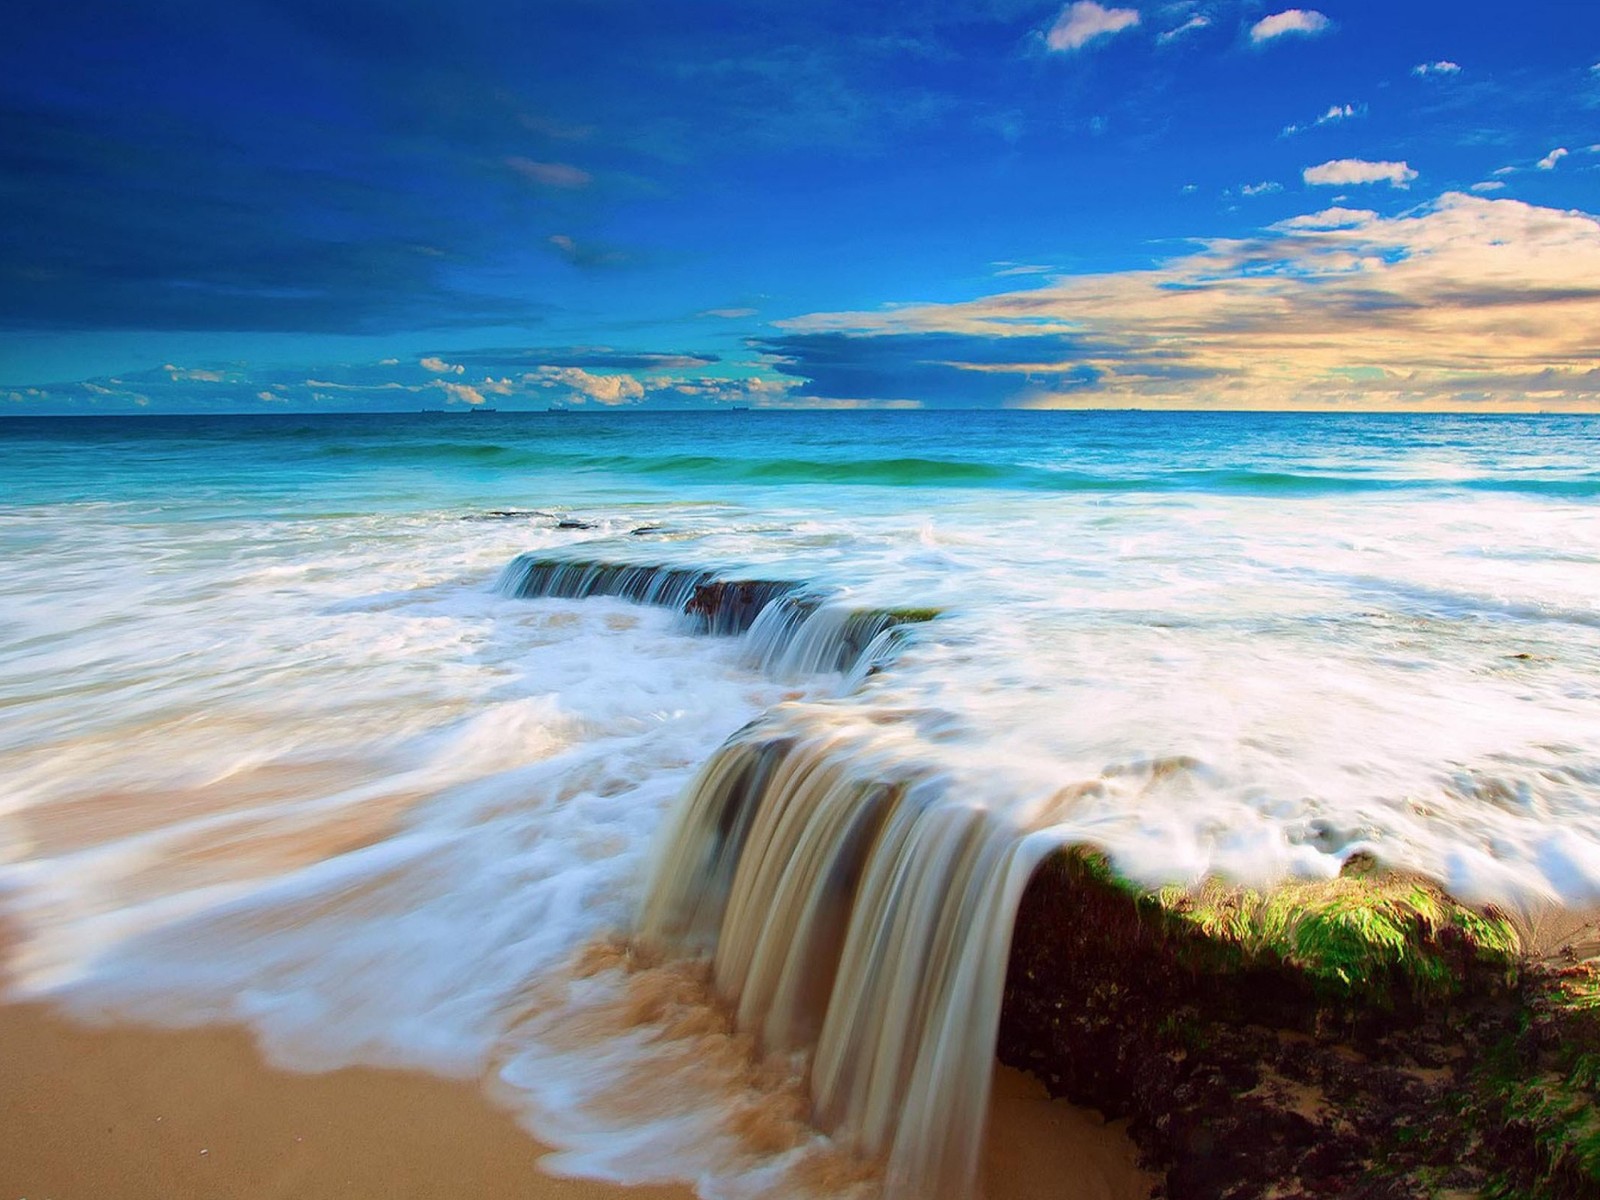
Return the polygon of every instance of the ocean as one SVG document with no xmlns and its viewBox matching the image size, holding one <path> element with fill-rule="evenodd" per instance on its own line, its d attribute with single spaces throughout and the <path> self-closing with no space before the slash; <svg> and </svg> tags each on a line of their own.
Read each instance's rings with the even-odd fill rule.
<svg viewBox="0 0 1600 1200">
<path fill-rule="evenodd" d="M 302 1070 L 359 1062 L 497 1079 L 497 1091 L 576 1173 L 630 1181 L 688 1177 L 708 1196 L 786 1194 L 798 1164 L 851 1150 L 887 1157 L 902 1178 L 955 1170 L 974 1118 L 934 1102 L 988 1062 L 1010 911 L 1033 863 L 1060 844 L 1093 844 L 1139 884 L 1331 878 L 1357 853 L 1438 880 L 1463 900 L 1515 908 L 1600 902 L 1600 424 L 1587 416 L 904 412 L 572 413 L 4 419 L 0 427 L 0 918 L 17 932 L 12 991 L 97 1017 L 251 1026 L 275 1063 Z M 716 994 L 748 1035 L 710 1051 L 691 1014 Z M 751 1139 L 752 1112 L 784 1112 L 783 1133 Z M 754 1052 L 787 1066 L 753 1072 Z M 715 951 L 712 973 L 683 963 Z"/>
</svg>

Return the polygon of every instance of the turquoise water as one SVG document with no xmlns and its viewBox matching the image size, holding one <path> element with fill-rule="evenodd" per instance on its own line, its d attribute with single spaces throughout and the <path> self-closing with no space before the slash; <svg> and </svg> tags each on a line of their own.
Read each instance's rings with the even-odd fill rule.
<svg viewBox="0 0 1600 1200">
<path fill-rule="evenodd" d="M 457 1073 L 493 1071 L 572 1170 L 624 1178 L 701 1177 L 708 1194 L 756 1195 L 782 1172 L 729 1132 L 727 1092 L 741 1076 L 649 1058 L 602 976 L 572 978 L 565 963 L 633 923 L 666 815 L 723 740 L 762 714 L 850 749 L 863 767 L 930 777 L 1004 836 L 1097 844 L 1129 875 L 1151 883 L 1329 877 L 1355 852 L 1438 878 L 1466 898 L 1526 906 L 1600 901 L 1600 418 L 1269 414 L 589 413 L 0 420 L 0 911 L 23 932 L 14 988 L 97 1011 L 163 1020 L 249 1022 L 275 1059 L 306 1068 L 365 1061 Z M 508 563 L 522 555 L 803 583 L 827 612 L 933 608 L 874 674 L 815 670 L 840 656 L 768 653 L 744 636 L 704 637 L 680 613 L 612 598 L 519 598 L 496 590 Z M 628 1118 L 607 1105 L 626 1089 Z"/>
<path fill-rule="evenodd" d="M 1600 422 L 1585 416 L 1457 416 L 1194 413 L 627 413 L 580 413 L 12 419 L 0 426 L 10 502 L 50 503 L 146 497 L 179 488 L 217 487 L 217 500 L 275 496 L 286 488 L 313 488 L 339 496 L 338 482 L 370 481 L 370 504 L 481 502 L 484 489 L 512 490 L 537 478 L 556 486 L 655 489 L 791 485 L 1017 489 L 1049 492 L 1218 491 L 1253 494 L 1459 489 L 1580 497 L 1600 494 Z M 424 467 L 431 477 L 399 483 L 395 472 Z"/>
</svg>

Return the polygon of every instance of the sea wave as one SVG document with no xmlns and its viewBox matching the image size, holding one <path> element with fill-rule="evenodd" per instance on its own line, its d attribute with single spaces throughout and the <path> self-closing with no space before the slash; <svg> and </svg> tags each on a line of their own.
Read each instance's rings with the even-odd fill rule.
<svg viewBox="0 0 1600 1200">
<path fill-rule="evenodd" d="M 1559 499 L 1582 499 L 1600 496 L 1600 473 L 1544 475 L 1490 473 L 1454 476 L 1290 471 L 1231 468 L 1198 468 L 1128 472 L 1103 472 L 1064 468 L 1049 462 L 984 461 L 950 457 L 773 457 L 676 453 L 598 453 L 588 450 L 462 439 L 420 442 L 328 443 L 316 451 L 318 457 L 384 463 L 604 473 L 696 483 L 741 482 L 762 485 L 834 485 L 894 488 L 986 488 L 1060 493 L 1133 492 L 1306 496 L 1453 490 L 1521 494 Z"/>
</svg>

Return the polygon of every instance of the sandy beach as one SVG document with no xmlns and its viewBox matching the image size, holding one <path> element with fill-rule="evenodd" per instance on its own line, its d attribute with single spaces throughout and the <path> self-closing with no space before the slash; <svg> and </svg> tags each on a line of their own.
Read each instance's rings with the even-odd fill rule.
<svg viewBox="0 0 1600 1200">
<path fill-rule="evenodd" d="M 82 1027 L 33 1004 L 0 1008 L 0 1195 L 22 1197 L 182 1200 L 186 1198 L 437 1197 L 469 1196 L 531 1200 L 688 1200 L 693 1191 L 682 1187 L 628 1189 L 546 1176 L 536 1164 L 545 1149 L 529 1138 L 509 1115 L 486 1101 L 476 1083 L 373 1069 L 346 1069 L 319 1075 L 288 1074 L 264 1066 L 247 1032 L 230 1028 L 173 1031 Z"/>
<path fill-rule="evenodd" d="M 284 1073 L 263 1064 L 248 1033 L 234 1028 L 168 1030 L 84 1027 L 36 1004 L 0 1006 L 0 1196 L 33 1200 L 219 1200 L 314 1200 L 325 1197 L 450 1198 L 468 1195 L 485 1200 L 691 1200 L 688 1186 L 622 1187 L 546 1175 L 537 1164 L 546 1150 L 489 1100 L 478 1083 L 360 1067 L 313 1075 Z M 1132 1166 L 1132 1146 L 1119 1130 L 1069 1106 L 1047 1101 L 1039 1084 L 1003 1068 L 997 1078 L 983 1193 L 992 1200 L 1072 1196 L 1080 1200 L 1134 1200 L 1148 1194 L 1148 1183 Z M 1081 1182 L 1075 1191 L 1062 1190 L 1068 1179 Z"/>
</svg>

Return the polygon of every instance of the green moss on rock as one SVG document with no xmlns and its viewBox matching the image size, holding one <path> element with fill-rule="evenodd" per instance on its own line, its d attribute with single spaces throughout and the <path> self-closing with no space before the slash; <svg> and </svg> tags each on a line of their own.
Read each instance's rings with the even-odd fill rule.
<svg viewBox="0 0 1600 1200">
<path fill-rule="evenodd" d="M 937 608 L 917 607 L 901 607 L 886 610 L 886 615 L 891 618 L 895 624 L 904 624 L 923 623 L 933 620 L 942 614 L 942 610 Z"/>
<path fill-rule="evenodd" d="M 1060 851 L 1040 868 L 1023 898 L 1013 940 L 999 1048 L 1002 1060 L 1038 1074 L 1055 1093 L 1127 1118 L 1149 1166 L 1161 1172 L 1166 1197 L 1427 1197 L 1442 1194 L 1600 1198 L 1600 1134 L 1595 1085 L 1600 1076 L 1600 984 L 1587 964 L 1569 963 L 1558 972 L 1525 960 L 1516 925 L 1503 913 L 1462 904 L 1428 881 L 1381 871 L 1368 861 L 1340 879 L 1260 891 L 1212 883 L 1197 889 L 1146 890 L 1117 876 L 1104 856 L 1086 848 Z"/>
<path fill-rule="evenodd" d="M 1477 910 L 1452 899 L 1436 886 L 1412 877 L 1376 872 L 1317 882 L 1290 882 L 1266 892 L 1212 881 L 1197 889 L 1167 888 L 1147 892 L 1117 876 L 1101 853 L 1075 847 L 1058 855 L 1041 873 L 1048 880 L 1054 871 L 1061 885 L 1078 892 L 1091 887 L 1112 892 L 1132 904 L 1140 924 L 1194 970 L 1229 973 L 1264 970 L 1296 978 L 1324 1001 L 1379 1006 L 1434 999 L 1515 980 L 1521 941 L 1511 919 L 1493 910 Z"/>
</svg>

